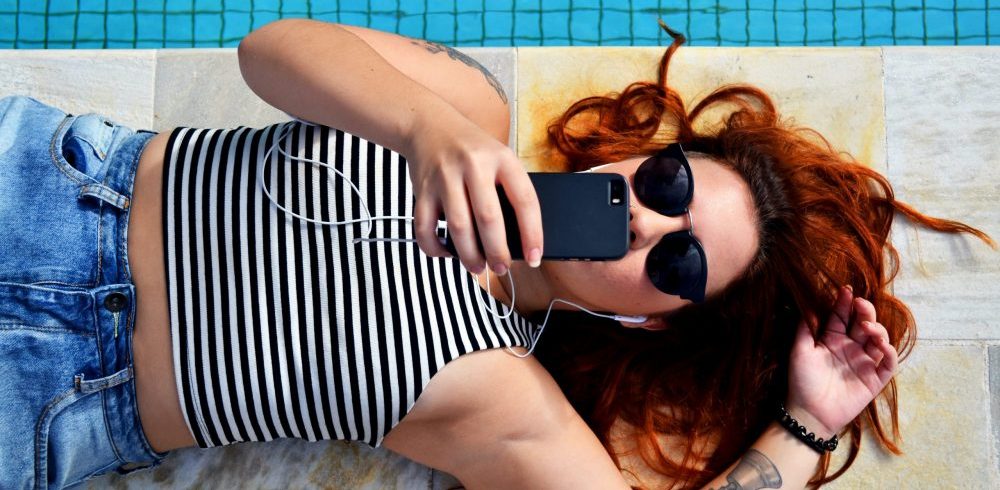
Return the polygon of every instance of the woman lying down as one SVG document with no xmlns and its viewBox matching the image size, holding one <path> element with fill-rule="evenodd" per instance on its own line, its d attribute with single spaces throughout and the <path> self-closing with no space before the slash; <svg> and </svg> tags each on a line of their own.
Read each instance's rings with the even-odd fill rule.
<svg viewBox="0 0 1000 490">
<path fill-rule="evenodd" d="M 451 48 L 364 28 L 290 18 L 264 25 L 240 42 L 239 68 L 253 92 L 296 119 L 261 128 L 133 130 L 96 113 L 73 115 L 26 96 L 0 99 L 2 264 L 0 268 L 0 372 L 4 380 L 0 487 L 65 487 L 113 470 L 122 473 L 157 465 L 174 449 L 286 438 L 352 440 L 387 449 L 454 475 L 468 488 L 618 488 L 659 485 L 677 488 L 796 488 L 831 481 L 845 472 L 858 453 L 863 430 L 889 452 L 899 453 L 895 374 L 914 341 L 914 318 L 890 289 L 898 255 L 887 239 L 895 214 L 934 231 L 989 236 L 958 222 L 929 217 L 896 200 L 885 177 L 831 147 L 821 135 L 782 122 L 770 97 L 751 85 L 722 86 L 689 109 L 668 82 L 670 60 L 685 38 L 662 25 L 674 40 L 661 59 L 658 81 L 630 84 L 622 93 L 580 99 L 548 126 L 548 141 L 574 172 L 613 173 L 625 177 L 630 202 L 628 251 L 617 261 L 565 261 L 546 258 L 539 200 L 522 164 L 508 146 L 509 99 L 489 70 Z M 521 249 L 509 250 L 496 186 L 501 185 L 515 212 Z M 444 214 L 457 257 L 438 241 L 438 217 Z M 830 467 L 830 452 L 848 452 L 844 466 Z"/>
</svg>

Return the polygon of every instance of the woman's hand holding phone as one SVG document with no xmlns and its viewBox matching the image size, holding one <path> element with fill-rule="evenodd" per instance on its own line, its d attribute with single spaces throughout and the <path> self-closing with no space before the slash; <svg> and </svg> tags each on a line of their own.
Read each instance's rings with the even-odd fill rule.
<svg viewBox="0 0 1000 490">
<path fill-rule="evenodd" d="M 524 256 L 532 266 L 537 266 L 543 250 L 542 220 L 538 198 L 526 171 L 513 151 L 449 105 L 443 103 L 440 111 L 423 111 L 415 117 L 407 136 L 407 160 L 415 197 L 414 226 L 416 240 L 422 251 L 431 256 L 449 256 L 448 252 L 437 239 L 436 228 L 440 212 L 444 211 L 449 231 L 464 266 L 473 273 L 480 274 L 487 264 L 499 275 L 509 270 L 511 260 L 496 185 L 501 185 L 516 213 Z M 478 248 L 476 236 L 477 230 L 482 242 L 485 258 Z"/>
</svg>

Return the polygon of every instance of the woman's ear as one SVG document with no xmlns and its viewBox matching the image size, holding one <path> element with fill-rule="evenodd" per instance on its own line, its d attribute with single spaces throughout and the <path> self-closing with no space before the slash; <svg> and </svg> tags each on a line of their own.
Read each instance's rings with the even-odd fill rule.
<svg viewBox="0 0 1000 490">
<path fill-rule="evenodd" d="M 653 331 L 663 330 L 667 328 L 667 324 L 662 318 L 656 317 L 651 317 L 642 322 L 637 322 L 619 321 L 622 326 L 628 328 L 641 328 Z"/>
</svg>

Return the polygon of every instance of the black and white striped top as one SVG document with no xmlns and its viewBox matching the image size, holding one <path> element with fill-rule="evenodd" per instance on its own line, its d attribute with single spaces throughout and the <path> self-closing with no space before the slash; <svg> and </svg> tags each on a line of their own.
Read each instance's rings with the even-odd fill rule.
<svg viewBox="0 0 1000 490">
<path fill-rule="evenodd" d="M 375 447 L 411 408 L 430 379 L 452 359 L 479 349 L 527 345 L 534 325 L 515 314 L 501 321 L 481 306 L 503 313 L 507 308 L 487 294 L 456 259 L 427 257 L 413 242 L 352 242 L 368 225 L 321 226 L 285 214 L 267 199 L 257 178 L 266 150 L 276 141 L 284 124 L 291 125 L 281 146 L 292 155 L 321 160 L 343 171 L 363 192 L 372 215 L 412 215 L 413 197 L 405 159 L 395 152 L 340 130 L 291 122 L 258 128 L 212 129 L 176 128 L 169 137 L 163 168 L 163 218 L 168 297 L 175 374 L 184 417 L 199 447 L 282 438 L 359 440 Z M 293 212 L 326 222 L 362 217 L 359 200 L 346 181 L 322 166 L 293 161 L 273 150 L 265 174 L 272 198 Z M 399 220 L 375 220 L 372 237 L 413 238 L 412 223 Z"/>
</svg>

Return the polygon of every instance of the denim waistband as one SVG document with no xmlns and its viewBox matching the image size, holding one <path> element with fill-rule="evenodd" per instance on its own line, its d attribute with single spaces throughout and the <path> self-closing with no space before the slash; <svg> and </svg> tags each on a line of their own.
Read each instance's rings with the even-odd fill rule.
<svg viewBox="0 0 1000 490">
<path fill-rule="evenodd" d="M 52 145 L 61 145 L 69 131 L 87 140 L 99 154 L 105 154 L 107 161 L 101 172 L 79 181 L 78 199 L 97 199 L 111 205 L 101 207 L 102 229 L 109 231 L 102 236 L 100 276 L 99 286 L 73 298 L 91 308 L 96 314 L 96 332 L 103 372 L 92 378 L 82 375 L 74 379 L 77 389 L 83 392 L 114 388 L 121 389 L 121 396 L 107 398 L 108 426 L 121 458 L 130 464 L 124 468 L 138 468 L 161 461 L 167 454 L 155 452 L 142 435 L 138 426 L 138 407 L 133 383 L 124 384 L 134 378 L 132 363 L 132 335 L 135 319 L 135 289 L 128 266 L 127 230 L 136 174 L 142 152 L 156 132 L 144 130 L 136 130 L 115 123 L 105 116 L 89 113 L 80 115 L 66 114 L 52 137 Z M 67 306 L 71 309 L 82 305 Z"/>
</svg>

